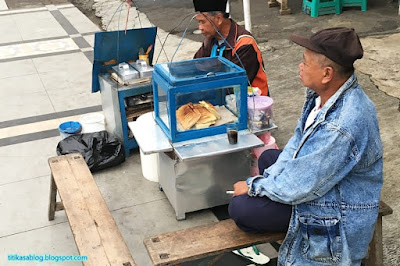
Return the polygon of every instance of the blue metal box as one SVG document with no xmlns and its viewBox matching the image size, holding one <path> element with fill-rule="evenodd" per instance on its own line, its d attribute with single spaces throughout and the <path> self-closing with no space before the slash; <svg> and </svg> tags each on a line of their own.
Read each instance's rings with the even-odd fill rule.
<svg viewBox="0 0 400 266">
<path fill-rule="evenodd" d="M 152 87 L 150 81 L 142 84 L 134 85 L 122 86 L 110 79 L 109 74 L 113 67 L 118 67 L 118 63 L 128 63 L 138 59 L 140 47 L 145 49 L 151 45 L 154 47 L 157 30 L 156 26 L 149 28 L 132 29 L 127 31 L 97 32 L 95 35 L 94 56 L 92 76 L 92 92 L 101 91 L 102 107 L 105 117 L 107 131 L 120 139 L 124 145 L 125 155 L 129 157 L 131 149 L 138 147 L 136 140 L 129 134 L 126 106 L 126 100 L 131 97 L 152 92 Z M 152 63 L 154 48 L 149 52 L 149 62 Z"/>
<path fill-rule="evenodd" d="M 244 70 L 238 66 L 224 58 L 220 57 L 211 57 L 177 62 L 158 64 L 154 66 L 153 79 L 152 78 L 153 86 L 155 114 L 155 120 L 169 139 L 173 142 L 177 142 L 225 133 L 226 128 L 222 121 L 238 123 L 238 129 L 242 130 L 247 128 L 247 86 L 248 82 L 246 74 Z M 199 129 L 193 128 L 184 131 L 176 119 L 176 112 L 179 107 L 190 102 L 194 104 L 204 100 L 209 102 L 231 118 L 222 118 L 221 122 L 206 128 Z"/>
</svg>

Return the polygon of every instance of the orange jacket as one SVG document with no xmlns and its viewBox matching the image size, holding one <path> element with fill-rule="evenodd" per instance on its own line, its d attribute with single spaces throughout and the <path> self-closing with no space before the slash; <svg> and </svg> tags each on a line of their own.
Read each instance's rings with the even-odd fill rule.
<svg viewBox="0 0 400 266">
<path fill-rule="evenodd" d="M 228 36 L 225 38 L 229 45 L 225 45 L 225 49 L 222 56 L 239 66 L 245 69 L 249 80 L 252 86 L 260 88 L 262 95 L 268 96 L 268 87 L 267 76 L 265 72 L 264 65 L 261 53 L 254 38 L 252 37 L 251 33 L 247 31 L 242 27 L 238 25 L 231 19 L 231 27 Z M 210 57 L 212 48 L 218 42 L 216 38 L 206 38 L 200 48 L 193 58 Z"/>
</svg>

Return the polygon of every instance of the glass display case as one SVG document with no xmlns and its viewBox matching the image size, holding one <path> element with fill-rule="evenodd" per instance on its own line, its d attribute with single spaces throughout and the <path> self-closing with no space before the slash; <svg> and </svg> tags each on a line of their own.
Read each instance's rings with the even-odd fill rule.
<svg viewBox="0 0 400 266">
<path fill-rule="evenodd" d="M 221 57 L 211 57 L 177 62 L 158 64 L 154 66 L 153 79 L 153 85 L 155 116 L 155 120 L 171 142 L 177 142 L 225 133 L 225 123 L 237 123 L 239 130 L 247 129 L 247 88 L 248 80 L 244 70 L 226 59 Z"/>
</svg>

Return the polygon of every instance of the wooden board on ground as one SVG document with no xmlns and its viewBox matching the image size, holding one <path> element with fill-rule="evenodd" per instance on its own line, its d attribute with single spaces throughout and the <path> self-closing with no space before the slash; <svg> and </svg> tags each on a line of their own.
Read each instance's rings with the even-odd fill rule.
<svg viewBox="0 0 400 266">
<path fill-rule="evenodd" d="M 55 183 L 59 193 L 80 254 L 88 257 L 88 261 L 83 262 L 84 265 L 110 265 L 131 266 L 135 265 L 134 261 L 116 224 L 94 180 L 92 175 L 83 158 L 80 154 L 69 154 L 69 155 L 54 157 L 49 159 L 49 163 Z"/>
</svg>

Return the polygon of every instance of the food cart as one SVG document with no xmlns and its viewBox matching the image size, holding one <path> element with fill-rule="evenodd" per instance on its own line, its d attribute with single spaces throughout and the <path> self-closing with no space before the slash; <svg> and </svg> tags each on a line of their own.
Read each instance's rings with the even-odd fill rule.
<svg viewBox="0 0 400 266">
<path fill-rule="evenodd" d="M 158 154 L 158 159 L 153 166 L 159 169 L 158 181 L 175 211 L 177 220 L 185 219 L 186 213 L 229 203 L 232 196 L 225 192 L 232 189 L 234 183 L 250 176 L 251 149 L 265 145 L 256 135 L 270 130 L 277 127 L 269 120 L 267 126 L 256 130 L 248 130 L 247 107 L 247 88 L 248 80 L 244 70 L 224 58 L 216 57 L 160 64 L 155 65 L 152 79 L 154 103 L 154 112 L 148 113 L 136 121 L 127 123 L 143 154 Z M 178 110 L 188 104 L 196 106 L 205 102 L 211 104 L 220 113 L 220 118 L 215 120 L 208 126 L 198 126 L 194 124 L 188 128 L 183 126 L 179 118 Z M 238 144 L 229 144 L 226 132 L 226 123 L 236 123 L 238 128 Z"/>
</svg>

